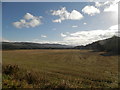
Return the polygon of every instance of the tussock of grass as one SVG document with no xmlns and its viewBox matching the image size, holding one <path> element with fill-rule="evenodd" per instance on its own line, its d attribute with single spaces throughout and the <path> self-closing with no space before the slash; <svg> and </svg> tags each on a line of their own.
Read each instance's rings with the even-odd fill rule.
<svg viewBox="0 0 120 90">
<path fill-rule="evenodd" d="M 3 66 L 3 88 L 50 88 L 48 89 L 53 88 L 62 88 L 60 89 L 65 88 L 69 88 L 71 87 L 69 83 L 70 82 L 66 82 L 65 80 L 63 80 L 59 83 L 60 82 L 51 82 L 46 79 L 42 77 L 39 76 L 41 75 L 37 72 L 31 71 L 32 72 L 25 70 L 21 69 L 17 66 L 19 65 L 9 65 L 11 64 Z"/>
<path fill-rule="evenodd" d="M 18 65 L 12 65 L 8 64 L 10 65 L 3 66 L 3 73 L 7 74 L 5 75 L 10 75 L 18 72 L 19 70 L 19 69 Z"/>
<path fill-rule="evenodd" d="M 48 89 L 57 88 L 61 89 L 74 88 L 94 88 L 109 87 L 108 83 L 109 84 L 113 83 L 109 80 L 92 79 L 86 77 L 85 79 L 81 79 L 77 78 L 73 79 L 67 78 L 65 76 L 64 80 L 62 77 L 62 79 L 58 79 L 57 76 L 55 80 L 52 79 L 52 81 L 50 78 L 46 78 L 38 72 L 24 70 L 24 69 L 18 67 L 20 66 L 16 65 L 12 65 L 8 64 L 10 65 L 4 65 L 3 68 L 3 88 L 44 88 Z M 114 87 L 118 87 L 116 85 L 116 83 Z M 50 76 L 49 73 L 48 76 Z"/>
</svg>

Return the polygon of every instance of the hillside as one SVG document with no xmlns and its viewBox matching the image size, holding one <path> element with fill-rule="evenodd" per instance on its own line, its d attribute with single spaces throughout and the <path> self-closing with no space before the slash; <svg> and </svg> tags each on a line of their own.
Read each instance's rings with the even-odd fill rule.
<svg viewBox="0 0 120 90">
<path fill-rule="evenodd" d="M 67 48 L 71 48 L 71 46 L 58 44 L 43 44 L 35 43 L 21 42 L 2 42 L 2 48 L 3 50 L 8 49 L 59 49 L 63 48 L 61 49 Z"/>
<path fill-rule="evenodd" d="M 120 49 L 119 44 L 120 46 L 120 37 L 114 36 L 112 37 L 107 39 L 94 42 L 85 46 L 77 46 L 74 48 L 79 49 L 92 49 L 96 51 L 105 51 L 109 52 L 120 53 L 120 52 L 118 52 Z"/>
<path fill-rule="evenodd" d="M 77 46 L 73 47 L 68 45 L 56 44 L 47 44 L 49 43 L 43 44 L 36 43 L 24 42 L 2 42 L 2 48 L 3 50 L 12 49 L 74 49 L 72 48 L 77 49 L 91 49 L 97 51 L 105 51 L 109 52 L 120 53 L 118 52 L 120 49 L 118 46 L 120 45 L 120 37 L 114 36 L 113 37 L 103 40 L 101 40 L 94 42 L 90 44 L 88 44 L 85 46 Z"/>
</svg>

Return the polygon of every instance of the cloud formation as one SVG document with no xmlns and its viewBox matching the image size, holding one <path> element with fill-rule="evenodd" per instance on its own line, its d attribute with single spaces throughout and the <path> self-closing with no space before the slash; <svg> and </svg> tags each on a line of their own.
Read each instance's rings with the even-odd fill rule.
<svg viewBox="0 0 120 90">
<path fill-rule="evenodd" d="M 118 3 L 120 0 L 116 0 L 112 2 L 109 6 L 104 9 L 104 12 L 117 12 L 118 14 Z"/>
<path fill-rule="evenodd" d="M 33 16 L 32 14 L 28 13 L 26 13 L 23 18 L 24 19 L 21 19 L 18 21 L 12 23 L 14 27 L 19 28 L 24 28 L 25 27 L 26 28 L 39 26 L 41 23 L 42 25 L 41 21 L 41 17 Z"/>
<path fill-rule="evenodd" d="M 63 37 L 63 42 L 67 43 L 65 44 L 74 45 L 85 45 L 96 41 L 109 38 L 115 35 L 118 36 L 118 25 L 113 25 L 115 26 L 112 26 L 106 30 L 91 30 L 87 31 L 83 30 L 85 31 L 80 31 L 73 33 L 67 33 L 63 35 L 66 37 Z"/>
<path fill-rule="evenodd" d="M 83 24 L 86 25 L 88 23 L 84 22 Z"/>
<path fill-rule="evenodd" d="M 28 13 L 26 13 L 24 17 L 24 19 L 28 20 L 33 19 L 34 19 L 34 16 L 32 14 Z"/>
<path fill-rule="evenodd" d="M 77 25 L 73 25 L 72 28 L 77 28 L 78 26 Z"/>
<path fill-rule="evenodd" d="M 108 6 L 113 2 L 109 1 L 104 1 L 106 2 L 95 2 L 95 6 L 98 7 L 100 7 L 108 5 Z"/>
<path fill-rule="evenodd" d="M 45 35 L 41 35 L 42 38 L 47 38 L 47 36 Z"/>
<path fill-rule="evenodd" d="M 102 11 L 107 12 L 118 12 L 118 3 L 120 0 L 110 0 L 112 1 L 109 0 L 105 2 L 95 2 L 95 6 L 98 7 L 104 7 L 104 10 Z"/>
<path fill-rule="evenodd" d="M 76 10 L 71 10 L 73 11 L 69 12 L 66 10 L 66 7 L 63 7 L 59 10 L 51 10 L 52 15 L 55 16 L 59 16 L 59 18 L 52 21 L 55 22 L 60 23 L 64 20 L 80 20 L 84 17 L 83 16 L 80 12 Z"/>
<path fill-rule="evenodd" d="M 91 16 L 96 15 L 94 14 L 99 14 L 100 12 L 100 10 L 99 9 L 94 7 L 95 6 L 85 6 L 82 10 L 82 12 Z"/>
<path fill-rule="evenodd" d="M 11 41 L 4 38 L 0 38 L 0 42 L 9 42 Z"/>
<path fill-rule="evenodd" d="M 102 7 L 100 6 L 104 5 L 99 2 L 95 2 L 95 6 L 98 7 Z"/>
<path fill-rule="evenodd" d="M 65 37 L 68 36 L 63 33 L 59 34 L 62 36 L 60 37 Z"/>
</svg>

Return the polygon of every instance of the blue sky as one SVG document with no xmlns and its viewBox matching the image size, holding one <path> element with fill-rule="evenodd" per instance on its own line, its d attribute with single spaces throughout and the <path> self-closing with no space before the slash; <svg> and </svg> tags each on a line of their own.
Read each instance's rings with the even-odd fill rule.
<svg viewBox="0 0 120 90">
<path fill-rule="evenodd" d="M 113 28 L 115 28 L 118 23 L 117 20 L 118 20 L 116 12 L 112 11 L 111 8 L 106 11 L 104 10 L 109 7 L 114 3 L 109 3 L 109 5 L 103 5 L 105 3 L 98 3 L 102 5 L 101 6 L 98 5 L 94 2 L 76 2 L 72 3 L 68 2 L 67 3 L 63 2 L 36 2 L 32 3 L 28 2 L 3 2 L 2 8 L 3 12 L 2 10 L 3 30 L 2 34 L 3 36 L 3 40 L 10 41 L 26 41 L 44 43 L 59 43 L 73 45 L 80 45 L 90 43 L 97 40 L 110 37 L 117 32 L 109 30 L 111 26 Z M 26 23 L 23 25 L 20 20 L 23 20 L 28 23 Z M 38 20 L 35 22 L 30 22 L 33 24 L 29 24 L 30 20 Z M 59 13 L 64 12 L 64 15 Z M 71 14 L 74 17 L 70 17 Z M 109 32 L 111 34 L 105 34 Z M 98 30 L 102 30 L 100 31 L 98 33 Z M 92 31 L 93 32 L 95 33 L 93 35 Z M 70 16 L 65 16 L 68 15 Z M 29 18 L 32 17 L 34 18 Z"/>
</svg>

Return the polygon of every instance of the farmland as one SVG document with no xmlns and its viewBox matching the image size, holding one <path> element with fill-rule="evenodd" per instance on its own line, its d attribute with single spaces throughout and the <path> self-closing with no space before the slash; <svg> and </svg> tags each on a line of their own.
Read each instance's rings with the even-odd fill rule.
<svg viewBox="0 0 120 90">
<path fill-rule="evenodd" d="M 61 50 L 57 49 L 44 49 L 46 50 L 41 49 L 39 50 L 4 50 L 2 56 L 3 60 L 2 62 L 4 66 L 9 64 L 10 65 L 18 65 L 21 70 L 23 70 L 23 73 L 27 73 L 28 72 L 32 73 L 34 80 L 38 80 L 40 81 L 36 83 L 38 84 L 33 84 L 37 82 L 29 83 L 24 77 L 24 83 L 25 81 L 28 85 L 27 86 L 28 88 L 32 87 L 43 88 L 60 88 L 58 87 L 67 88 L 89 88 L 93 87 L 93 88 L 97 87 L 117 88 L 118 86 L 118 55 L 104 55 L 105 52 L 94 52 L 90 50 L 82 50 L 68 49 L 70 50 L 65 49 Z M 10 82 L 10 84 L 12 80 L 16 82 L 22 83 L 23 81 L 22 79 L 22 81 L 18 78 L 23 78 L 21 74 L 17 74 L 19 75 L 3 75 L 3 87 L 9 87 L 8 83 Z"/>
</svg>

